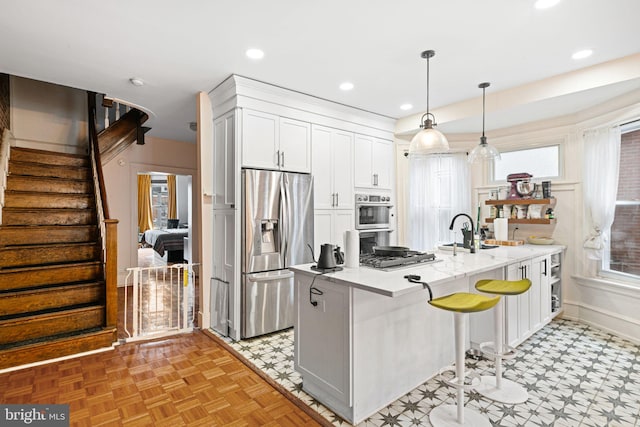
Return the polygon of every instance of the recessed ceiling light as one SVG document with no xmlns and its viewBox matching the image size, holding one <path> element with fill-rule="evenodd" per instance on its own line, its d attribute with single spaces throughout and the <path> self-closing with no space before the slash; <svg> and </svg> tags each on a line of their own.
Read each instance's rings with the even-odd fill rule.
<svg viewBox="0 0 640 427">
<path fill-rule="evenodd" d="M 250 59 L 254 59 L 256 60 L 261 59 L 264 57 L 264 53 L 262 50 L 255 48 L 251 48 L 246 51 L 246 56 L 250 58 Z"/>
<path fill-rule="evenodd" d="M 353 89 L 354 87 L 353 83 L 349 82 L 344 82 L 340 84 L 339 88 L 344 91 L 348 91 Z"/>
<path fill-rule="evenodd" d="M 141 79 L 137 77 L 135 77 L 129 79 L 130 83 L 135 86 L 142 86 L 144 85 L 144 81 Z"/>
<path fill-rule="evenodd" d="M 404 104 L 403 103 L 400 107 L 400 109 L 405 111 L 410 110 L 413 108 L 413 105 L 408 103 Z"/>
<path fill-rule="evenodd" d="M 545 9 L 550 8 L 556 5 L 561 1 L 559 0 L 538 0 L 534 3 L 534 7 L 537 9 Z"/>
<path fill-rule="evenodd" d="M 572 58 L 573 59 L 577 60 L 586 58 L 592 55 L 593 54 L 593 50 L 589 49 L 584 49 L 573 53 Z"/>
</svg>

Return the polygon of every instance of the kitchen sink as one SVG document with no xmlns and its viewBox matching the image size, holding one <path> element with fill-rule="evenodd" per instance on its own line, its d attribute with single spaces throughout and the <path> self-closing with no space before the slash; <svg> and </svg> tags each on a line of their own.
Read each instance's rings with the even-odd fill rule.
<svg viewBox="0 0 640 427">
<path fill-rule="evenodd" d="M 479 249 L 491 249 L 499 247 L 498 245 L 491 245 L 481 244 Z M 439 247 L 442 249 L 449 250 L 453 250 L 453 243 L 447 243 L 449 244 L 444 244 Z M 464 248 L 462 243 L 457 243 L 457 249 L 460 250 L 464 250 L 468 251 L 468 249 Z"/>
</svg>

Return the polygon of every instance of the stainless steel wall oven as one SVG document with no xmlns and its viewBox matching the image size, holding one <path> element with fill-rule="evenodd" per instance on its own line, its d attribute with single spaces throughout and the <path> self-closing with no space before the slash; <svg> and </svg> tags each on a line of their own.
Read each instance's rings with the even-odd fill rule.
<svg viewBox="0 0 640 427">
<path fill-rule="evenodd" d="M 393 207 L 389 196 L 380 195 L 356 194 L 355 199 L 356 213 L 355 217 L 356 221 L 356 229 L 360 230 L 383 229 L 389 229 L 391 225 L 391 208 Z"/>
</svg>

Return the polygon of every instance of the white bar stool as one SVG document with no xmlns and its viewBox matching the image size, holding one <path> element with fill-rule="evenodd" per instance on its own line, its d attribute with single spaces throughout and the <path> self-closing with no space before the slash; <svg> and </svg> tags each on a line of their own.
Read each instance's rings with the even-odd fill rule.
<svg viewBox="0 0 640 427">
<path fill-rule="evenodd" d="M 502 377 L 502 360 L 512 359 L 518 351 L 504 342 L 504 322 L 506 307 L 503 298 L 496 306 L 494 314 L 494 342 L 485 342 L 480 344 L 481 351 L 488 356 L 494 358 L 495 376 L 482 376 L 480 384 L 475 390 L 484 396 L 492 400 L 508 404 L 516 404 L 525 402 L 528 398 L 528 393 L 524 387 L 512 381 Z M 500 280 L 479 280 L 474 287 L 481 292 L 502 296 L 519 295 L 529 290 L 531 282 L 528 278 L 516 281 Z"/>
<path fill-rule="evenodd" d="M 481 414 L 464 406 L 464 391 L 475 387 L 479 382 L 478 374 L 470 375 L 472 382 L 466 382 L 465 361 L 465 329 L 468 313 L 484 311 L 493 307 L 501 300 L 500 296 L 490 297 L 478 294 L 466 293 L 456 293 L 430 300 L 431 305 L 438 308 L 454 312 L 455 342 L 455 369 L 452 365 L 440 371 L 441 378 L 449 385 L 457 389 L 457 405 L 442 405 L 435 408 L 429 413 L 429 420 L 434 427 L 447 426 L 491 426 L 489 419 Z M 455 378 L 446 380 L 445 374 L 455 372 Z"/>
</svg>

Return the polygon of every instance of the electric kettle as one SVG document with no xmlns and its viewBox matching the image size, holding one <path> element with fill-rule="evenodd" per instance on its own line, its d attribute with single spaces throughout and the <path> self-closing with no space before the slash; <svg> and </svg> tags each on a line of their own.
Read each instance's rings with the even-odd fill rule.
<svg viewBox="0 0 640 427">
<path fill-rule="evenodd" d="M 317 264 L 317 269 L 331 269 L 336 267 L 336 261 L 334 251 L 335 253 L 335 247 L 331 244 L 322 244 L 320 253 Z"/>
</svg>

